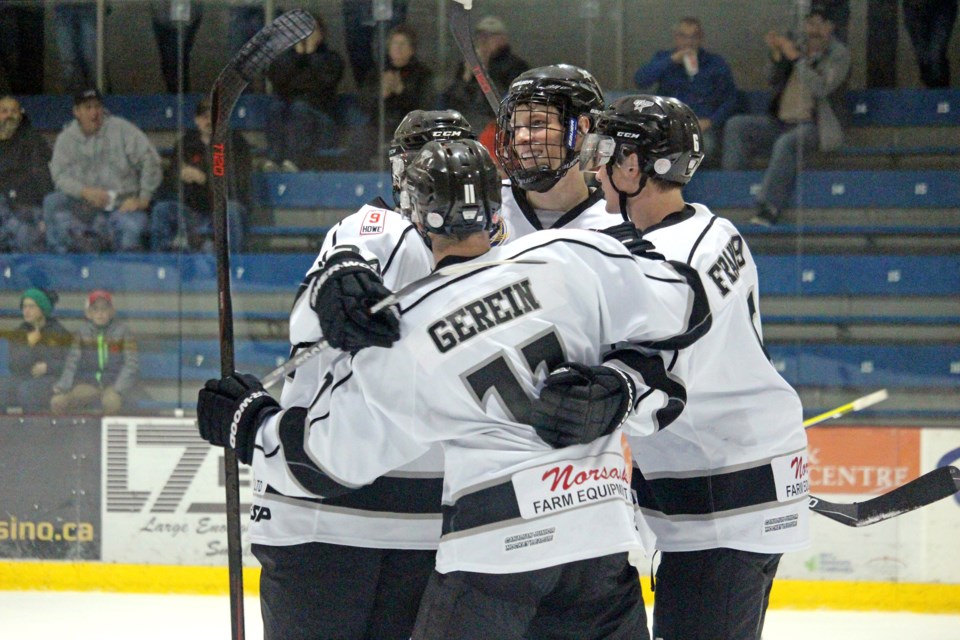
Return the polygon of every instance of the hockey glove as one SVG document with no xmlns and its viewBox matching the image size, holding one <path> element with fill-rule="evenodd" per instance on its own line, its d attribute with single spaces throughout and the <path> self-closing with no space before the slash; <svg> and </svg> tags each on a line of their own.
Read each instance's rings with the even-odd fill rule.
<svg viewBox="0 0 960 640">
<path fill-rule="evenodd" d="M 590 367 L 577 363 L 568 362 L 562 364 L 548 376 L 534 409 L 534 427 L 541 439 L 556 448 L 579 444 L 585 444 L 612 432 L 623 423 L 633 407 L 635 393 L 633 381 L 624 372 L 609 366 L 598 366 Z"/>
<path fill-rule="evenodd" d="M 212 445 L 235 449 L 238 460 L 248 465 L 252 462 L 257 431 L 260 425 L 266 418 L 280 410 L 278 402 L 270 396 L 255 377 L 249 374 L 236 373 L 225 378 L 208 380 L 204 387 L 198 392 L 197 417 L 200 436 Z"/>
<path fill-rule="evenodd" d="M 368 346 L 390 347 L 399 337 L 399 317 L 395 303 L 371 315 L 368 309 L 393 293 L 384 286 L 379 273 L 354 250 L 341 250 L 332 254 L 327 260 L 312 287 L 310 303 L 318 317 L 324 337 L 330 346 L 354 353 Z"/>
<path fill-rule="evenodd" d="M 601 229 L 600 232 L 609 235 L 622 243 L 632 255 L 662 260 L 664 259 L 663 255 L 656 252 L 655 247 L 651 242 L 642 238 L 642 232 L 634 226 L 632 222 L 624 222 L 612 227 Z"/>
</svg>

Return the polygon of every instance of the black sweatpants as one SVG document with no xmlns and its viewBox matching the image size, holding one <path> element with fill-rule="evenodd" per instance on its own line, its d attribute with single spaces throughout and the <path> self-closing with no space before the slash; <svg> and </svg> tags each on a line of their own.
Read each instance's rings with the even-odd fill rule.
<svg viewBox="0 0 960 640">
<path fill-rule="evenodd" d="M 655 587 L 653 636 L 655 640 L 760 640 L 769 597 L 781 554 L 761 554 L 724 548 L 690 552 L 663 552 L 656 574 Z"/>
<path fill-rule="evenodd" d="M 512 574 L 486 574 L 470 572 L 433 573 L 424 596 L 412 640 L 629 640 L 649 640 L 645 612 L 636 569 L 628 564 L 626 554 L 616 554 L 549 568 Z"/>
<path fill-rule="evenodd" d="M 261 564 L 260 598 L 265 640 L 409 640 L 423 592 L 435 565 L 435 551 L 419 551 L 363 548 L 320 543 L 286 546 L 253 545 L 252 552 Z"/>
</svg>

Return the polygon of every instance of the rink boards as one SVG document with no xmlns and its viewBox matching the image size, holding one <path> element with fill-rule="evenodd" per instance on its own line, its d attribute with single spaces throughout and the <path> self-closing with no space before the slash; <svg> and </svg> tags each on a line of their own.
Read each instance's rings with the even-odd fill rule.
<svg viewBox="0 0 960 640">
<path fill-rule="evenodd" d="M 64 419 L 0 417 L 0 438 L 4 451 L 0 464 L 0 589 L 47 589 L 211 593 L 227 590 L 223 454 L 199 439 L 193 420 L 149 417 Z M 894 609 L 960 612 L 960 562 L 955 533 L 960 527 L 960 499 L 954 496 L 918 511 L 865 528 L 850 528 L 820 517 L 812 517 L 813 544 L 808 550 L 784 556 L 772 600 L 774 606 Z M 937 467 L 960 462 L 960 430 L 902 427 L 825 427 L 809 430 L 812 492 L 833 501 L 852 502 L 880 494 Z M 244 542 L 247 591 L 256 591 L 257 563 Z M 244 529 L 248 517 L 249 469 L 241 465 L 240 476 Z"/>
</svg>

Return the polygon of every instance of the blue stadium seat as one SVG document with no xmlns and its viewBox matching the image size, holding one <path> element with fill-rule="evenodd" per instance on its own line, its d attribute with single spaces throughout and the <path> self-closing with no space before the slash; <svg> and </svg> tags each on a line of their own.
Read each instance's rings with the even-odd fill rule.
<svg viewBox="0 0 960 640">
<path fill-rule="evenodd" d="M 760 278 L 761 296 L 778 295 L 829 296 L 954 296 L 960 289 L 960 255 L 756 255 L 756 260 Z"/>
<path fill-rule="evenodd" d="M 298 173 L 268 173 L 256 174 L 253 181 L 256 198 L 260 205 L 270 208 L 319 208 L 355 210 L 364 204 L 379 196 L 390 202 L 392 197 L 391 179 L 389 175 L 372 172 L 302 172 Z"/>
<path fill-rule="evenodd" d="M 177 129 L 178 97 L 174 94 L 151 94 L 147 95 L 106 95 L 103 101 L 108 110 L 132 122 L 145 131 L 164 131 Z M 31 95 L 18 98 L 29 116 L 34 127 L 39 130 L 58 131 L 72 119 L 72 98 L 68 95 Z M 267 108 L 273 97 L 261 94 L 247 94 L 241 96 L 233 111 L 230 125 L 239 130 L 261 130 L 265 125 Z M 203 94 L 189 94 L 184 97 L 181 123 L 188 128 L 194 127 L 193 119 L 196 106 Z"/>
<path fill-rule="evenodd" d="M 795 192 L 794 205 L 809 208 L 909 208 L 913 209 L 934 208 L 953 208 L 960 205 L 960 182 L 955 171 L 940 170 L 914 171 L 811 171 L 802 172 Z M 733 208 L 753 208 L 762 178 L 762 171 L 706 171 L 697 173 L 697 178 L 685 188 L 685 198 L 692 202 L 708 202 L 714 209 Z"/>
</svg>

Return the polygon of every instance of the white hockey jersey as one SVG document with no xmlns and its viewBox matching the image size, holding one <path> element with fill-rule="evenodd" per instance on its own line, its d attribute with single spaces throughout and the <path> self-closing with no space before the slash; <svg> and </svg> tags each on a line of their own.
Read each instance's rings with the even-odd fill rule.
<svg viewBox="0 0 960 640">
<path fill-rule="evenodd" d="M 522 191 L 511 186 L 510 181 L 504 181 L 501 191 L 502 201 L 499 220 L 491 233 L 491 241 L 494 246 L 506 244 L 535 231 L 546 229 L 603 229 L 620 223 L 624 221 L 620 214 L 607 213 L 602 191 L 598 189 L 594 190 L 587 199 L 572 209 L 561 214 L 557 211 L 557 218 L 545 224 L 523 195 Z"/>
<path fill-rule="evenodd" d="M 275 546 L 319 542 L 374 548 L 435 549 L 441 532 L 440 500 L 442 485 L 442 453 L 437 446 L 422 457 L 401 468 L 386 473 L 371 486 L 343 497 L 324 500 L 312 495 L 284 494 L 264 480 L 271 465 L 284 465 L 283 460 L 258 453 L 253 460 L 254 490 L 250 535 L 251 542 Z M 327 235 L 314 265 L 309 270 L 291 312 L 290 337 L 293 353 L 313 345 L 322 337 L 318 319 L 309 304 L 309 288 L 314 273 L 334 246 L 353 245 L 368 259 L 377 261 L 386 286 L 392 290 L 428 274 L 433 266 L 432 254 L 409 222 L 384 204 L 380 206 L 366 205 L 334 226 Z M 300 406 L 309 407 L 315 402 L 321 387 L 321 374 L 341 351 L 328 349 L 303 365 L 285 382 L 281 397 L 282 407 Z"/>
<path fill-rule="evenodd" d="M 802 407 L 797 394 L 773 367 L 763 346 L 758 302 L 759 290 L 756 265 L 747 244 L 731 222 L 713 214 L 703 205 L 693 204 L 645 230 L 644 235 L 668 259 L 684 262 L 698 270 L 709 298 L 713 324 L 708 334 L 693 346 L 678 353 L 670 369 L 686 383 L 687 405 L 675 422 L 651 436 L 631 441 L 633 453 L 642 475 L 635 470 L 634 483 L 642 516 L 657 536 L 657 548 L 667 551 L 689 551 L 725 547 L 760 553 L 776 553 L 800 549 L 808 543 L 808 510 L 807 439 L 802 423 Z"/>
<path fill-rule="evenodd" d="M 598 365 L 603 344 L 625 339 L 652 346 L 684 346 L 705 322 L 705 304 L 670 264 L 631 256 L 617 240 L 587 231 L 558 231 L 531 235 L 474 259 L 475 263 L 519 257 L 544 260 L 542 264 L 497 265 L 438 280 L 402 300 L 401 339 L 389 349 L 367 348 L 352 357 L 344 354 L 325 376 L 322 395 L 309 411 L 290 409 L 271 417 L 259 431 L 257 456 L 269 455 L 287 462 L 269 467 L 265 481 L 287 495 L 336 495 L 348 487 L 359 487 L 419 457 L 439 442 L 444 448 L 443 530 L 436 569 L 499 573 L 525 571 L 634 549 L 639 545 L 629 489 L 630 454 L 621 430 L 587 445 L 552 450 L 528 424 L 532 401 L 548 372 L 565 359 Z"/>
</svg>

